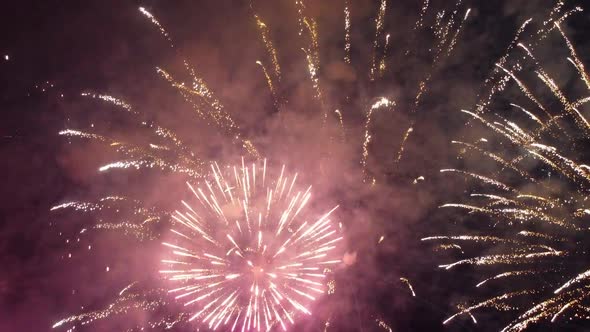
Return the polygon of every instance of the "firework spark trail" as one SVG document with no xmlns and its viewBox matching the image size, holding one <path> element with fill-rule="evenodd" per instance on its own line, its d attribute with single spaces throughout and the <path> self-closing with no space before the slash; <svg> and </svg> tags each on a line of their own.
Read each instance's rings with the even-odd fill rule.
<svg viewBox="0 0 590 332">
<path fill-rule="evenodd" d="M 304 35 L 304 31 L 307 38 L 306 48 L 301 48 L 305 55 L 307 63 L 308 71 L 315 93 L 315 98 L 320 102 L 320 106 L 324 113 L 324 120 L 327 116 L 325 108 L 322 90 L 320 83 L 320 49 L 318 37 L 318 28 L 317 21 L 313 18 L 306 16 L 306 6 L 302 0 L 296 0 L 295 3 L 297 7 L 299 26 L 300 26 L 299 33 L 300 36 Z"/>
<path fill-rule="evenodd" d="M 373 43 L 373 50 L 371 64 L 371 68 L 369 73 L 371 82 L 375 79 L 378 74 L 379 63 L 384 62 L 385 55 L 387 45 L 384 48 L 382 58 L 381 60 L 377 60 L 377 55 L 379 46 L 379 42 L 383 33 L 384 27 L 384 23 L 385 15 L 387 7 L 387 0 L 381 0 L 377 16 L 375 19 L 375 35 Z M 388 45 L 389 38 L 389 34 L 386 38 Z M 383 74 L 380 68 L 379 69 L 379 74 Z"/>
<path fill-rule="evenodd" d="M 486 265 L 497 268 L 500 272 L 479 282 L 475 287 L 483 287 L 492 282 L 528 280 L 527 287 L 536 279 L 545 281 L 532 290 L 526 289 L 519 282 L 509 283 L 506 293 L 461 307 L 458 312 L 444 321 L 445 325 L 460 315 L 467 315 L 477 322 L 473 315 L 478 309 L 493 308 L 499 311 L 519 311 L 518 316 L 502 331 L 522 331 L 535 324 L 589 318 L 590 273 L 587 267 L 571 267 L 569 262 L 586 262 L 587 250 L 584 241 L 590 234 L 584 211 L 588 210 L 587 196 L 590 185 L 590 176 L 584 155 L 580 153 L 580 147 L 590 144 L 587 121 L 583 112 L 577 109 L 589 101 L 586 97 L 571 101 L 544 69 L 534 55 L 534 49 L 552 33 L 562 40 L 570 53 L 569 61 L 585 87 L 590 90 L 587 73 L 573 45 L 559 25 L 567 17 L 581 10 L 577 7 L 564 13 L 563 3 L 558 2 L 541 28 L 532 37 L 534 42 L 524 43 L 522 34 L 532 21 L 528 19 L 517 32 L 506 53 L 496 64 L 496 68 L 486 82 L 487 92 L 480 96 L 475 111 L 462 111 L 492 133 L 495 143 L 501 142 L 502 150 L 493 150 L 487 139 L 472 143 L 455 141 L 454 143 L 483 156 L 485 160 L 501 166 L 498 171 L 481 174 L 469 171 L 451 169 L 442 171 L 457 173 L 478 181 L 478 192 L 471 193 L 469 202 L 444 204 L 443 207 L 464 208 L 472 214 L 486 215 L 492 223 L 488 235 L 429 236 L 424 241 L 443 241 L 449 247 L 463 240 L 475 245 L 471 251 L 480 246 L 487 248 L 492 245 L 497 247 L 493 254 L 470 256 L 439 267 L 449 269 L 459 265 Z M 510 104 L 515 108 L 506 110 L 527 114 L 523 123 L 515 122 L 510 115 L 492 114 L 494 97 L 511 86 L 521 92 L 524 101 Z M 534 95 L 531 91 L 539 91 L 535 85 L 520 77 L 523 63 L 531 63 L 538 80 L 537 84 L 545 88 L 546 93 Z M 558 101 L 561 107 L 548 107 L 547 96 Z M 538 166 L 533 170 L 525 163 L 532 161 Z"/>
<path fill-rule="evenodd" d="M 153 208 L 145 208 L 140 201 L 130 199 L 126 197 L 118 196 L 107 196 L 94 201 L 70 201 L 53 206 L 50 210 L 54 213 L 59 213 L 60 211 L 73 210 L 83 214 L 113 215 L 113 217 L 105 219 L 99 218 L 92 224 L 84 225 L 71 239 L 67 238 L 65 243 L 74 242 L 79 242 L 81 238 L 91 231 L 110 230 L 132 237 L 141 242 L 156 239 L 158 235 L 154 230 L 154 225 L 161 223 L 168 215 Z M 129 210 L 131 214 L 121 214 Z M 93 246 L 88 246 L 89 251 Z"/>
<path fill-rule="evenodd" d="M 351 30 L 350 11 L 350 0 L 345 0 L 344 8 L 344 12 L 345 16 L 344 21 L 345 25 L 344 26 L 345 34 L 344 57 L 344 62 L 348 64 L 352 63 L 351 62 L 350 54 L 351 50 L 351 35 L 350 28 Z"/>
<path fill-rule="evenodd" d="M 341 112 L 339 111 L 341 110 L 335 110 L 334 112 L 337 114 L 340 127 L 341 131 L 341 138 L 342 142 L 345 142 L 346 140 L 346 133 L 344 125 L 343 117 Z"/>
<path fill-rule="evenodd" d="M 171 47 L 174 47 L 172 40 L 172 39 L 169 34 L 166 30 L 157 19 L 157 18 L 148 11 L 143 7 L 139 7 L 139 11 L 148 18 L 149 18 L 154 25 L 158 28 L 160 32 L 168 41 Z"/>
<path fill-rule="evenodd" d="M 183 82 L 176 81 L 172 75 L 162 68 L 156 68 L 157 72 L 172 86 L 177 89 L 180 94 L 199 116 L 213 123 L 220 129 L 232 137 L 242 145 L 250 155 L 259 158 L 260 156 L 255 148 L 250 141 L 241 137 L 240 129 L 231 116 L 225 109 L 221 102 L 209 88 L 203 79 L 197 76 L 193 67 L 189 65 L 187 59 L 183 60 L 185 68 L 193 80 L 192 86 L 185 85 Z M 139 8 L 140 12 L 150 19 L 153 24 L 158 28 L 163 36 L 168 40 L 170 47 L 174 48 L 171 37 L 167 31 L 152 14 L 142 7 Z"/>
<path fill-rule="evenodd" d="M 261 39 L 266 48 L 267 56 L 269 57 L 272 64 L 272 75 L 271 75 L 262 61 L 259 60 L 255 62 L 261 66 L 266 79 L 269 90 L 273 98 L 275 107 L 280 110 L 282 102 L 275 87 L 281 82 L 281 69 L 278 57 L 278 53 L 274 45 L 270 36 L 270 30 L 267 25 L 256 12 L 253 12 L 253 16 L 259 31 Z M 252 3 L 251 2 L 250 7 L 254 11 Z"/>
<path fill-rule="evenodd" d="M 416 294 L 413 287 L 410 282 L 407 278 L 401 277 L 400 280 L 403 283 L 407 286 L 411 293 L 414 298 L 416 295 Z"/>
<path fill-rule="evenodd" d="M 395 103 L 384 97 L 382 97 L 373 104 L 367 113 L 366 117 L 365 128 L 365 139 L 363 143 L 363 152 L 361 161 L 361 165 L 363 170 L 364 175 L 366 176 L 367 161 L 369 156 L 369 149 L 368 149 L 371 139 L 371 134 L 370 136 L 371 128 L 371 122 L 374 111 L 384 108 L 391 108 L 395 106 Z"/>
<path fill-rule="evenodd" d="M 504 91 L 510 78 L 509 75 L 503 75 L 504 67 L 509 56 L 514 48 L 518 46 L 523 34 L 531 24 L 533 18 L 529 18 L 520 26 L 511 42 L 507 47 L 503 56 L 496 63 L 497 67 L 485 81 L 485 87 L 484 91 L 487 91 L 484 97 L 480 94 L 478 103 L 475 109 L 475 113 L 479 114 L 489 111 L 488 107 L 495 95 Z M 579 6 L 563 13 L 564 1 L 556 1 L 555 5 L 550 12 L 547 19 L 543 22 L 542 27 L 538 29 L 536 33 L 537 39 L 532 46 L 533 47 L 546 38 L 553 29 L 559 29 L 559 24 L 568 17 L 583 10 Z M 536 100 L 532 99 L 535 104 L 539 107 L 550 117 L 552 116 Z M 528 98 L 532 98 L 532 94 L 528 91 L 524 91 Z M 519 70 L 520 66 L 517 62 L 514 68 Z M 582 79 L 585 76 L 578 70 Z M 520 85 L 521 90 L 527 88 Z M 562 34 L 566 41 L 567 37 Z M 519 81 L 512 77 L 518 83 Z"/>
<path fill-rule="evenodd" d="M 296 314 L 310 314 L 309 304 L 326 292 L 326 272 L 329 267 L 340 263 L 335 249 L 342 238 L 331 219 L 336 207 L 315 220 L 311 219 L 305 211 L 311 196 L 311 186 L 305 190 L 297 189 L 297 174 L 291 177 L 283 169 L 277 179 L 272 179 L 267 172 L 267 166 L 265 161 L 262 166 L 254 164 L 249 166 L 233 167 L 222 170 L 215 164 L 211 165 L 213 176 L 200 187 L 189 186 L 194 195 L 195 205 L 183 201 L 186 211 L 176 211 L 173 217 L 177 227 L 173 228 L 176 242 L 163 244 L 173 250 L 171 258 L 162 261 L 167 267 L 159 272 L 176 284 L 169 292 L 193 311 L 190 320 L 197 319 L 214 329 L 220 326 L 231 326 L 231 330 L 267 330 L 279 324 L 284 330 L 289 323 L 293 324 Z"/>
<path fill-rule="evenodd" d="M 454 49 L 457 43 L 461 32 L 469 16 L 471 9 L 467 9 L 462 19 L 458 20 L 457 17 L 462 1 L 460 0 L 455 3 L 455 8 L 446 24 L 443 25 L 444 11 L 440 12 L 436 15 L 437 20 L 433 28 L 435 39 L 435 46 L 430 50 L 434 53 L 430 68 L 426 73 L 425 77 L 419 82 L 417 92 L 414 98 L 414 104 L 412 108 L 412 112 L 418 112 L 421 102 L 427 91 L 435 70 L 442 64 L 444 59 L 451 57 Z M 414 129 L 415 123 L 413 119 L 406 130 L 399 147 L 393 164 L 398 165 L 404 153 L 405 145 Z M 425 14 L 427 13 L 429 6 L 429 0 L 425 0 L 418 20 L 415 24 L 413 31 L 414 34 L 418 29 L 423 27 Z M 451 38 L 447 38 L 453 26 L 457 26 Z M 405 55 L 410 55 L 409 49 Z"/>
<path fill-rule="evenodd" d="M 106 171 L 112 169 L 128 169 L 157 168 L 174 172 L 184 173 L 194 178 L 199 177 L 204 165 L 176 135 L 172 130 L 153 124 L 141 121 L 141 126 L 148 128 L 158 137 L 165 140 L 166 145 L 162 145 L 150 143 L 145 146 L 140 146 L 135 144 L 114 139 L 90 132 L 73 129 L 62 130 L 59 135 L 97 140 L 107 144 L 123 155 L 126 159 L 114 161 L 100 167 L 100 171 Z M 238 127 L 219 101 L 201 78 L 197 77 L 193 68 L 184 59 L 184 64 L 187 71 L 193 79 L 192 87 L 178 82 L 165 70 L 157 67 L 157 72 L 177 90 L 201 117 L 210 120 L 241 144 L 244 149 L 252 156 L 259 157 L 257 150 L 249 140 L 241 138 Z M 130 104 L 118 98 L 109 95 L 85 92 L 81 95 L 113 104 L 136 118 L 140 118 L 140 113 L 134 110 Z M 174 47 L 170 35 L 155 17 L 144 8 L 140 7 L 140 12 L 150 19 L 168 41 L 171 47 Z M 176 154 L 175 158 L 168 158 L 162 153 L 173 148 Z"/>
<path fill-rule="evenodd" d="M 413 30 L 415 31 L 418 29 L 423 27 L 424 23 L 424 18 L 426 13 L 427 13 L 429 6 L 429 0 L 424 0 L 419 16 L 419 18 L 415 23 Z"/>
<path fill-rule="evenodd" d="M 141 120 L 140 113 L 134 110 L 131 105 L 125 101 L 109 95 L 99 94 L 84 92 L 81 96 L 100 100 L 115 105 L 117 110 L 122 110 L 129 114 L 137 121 L 140 126 L 148 129 L 157 137 L 164 140 L 164 145 L 150 143 L 143 145 L 139 145 L 103 136 L 95 133 L 71 129 L 66 129 L 59 132 L 61 136 L 89 139 L 101 142 L 123 155 L 126 159 L 114 162 L 101 166 L 99 170 L 104 171 L 113 168 L 130 168 L 128 167 L 141 168 L 146 167 L 151 168 L 156 167 L 185 173 L 193 177 L 198 177 L 203 164 L 177 135 L 171 130 L 158 125 Z M 166 158 L 162 153 L 171 150 L 177 155 L 174 160 Z"/>
<path fill-rule="evenodd" d="M 499 296 L 491 298 L 485 301 L 478 303 L 475 305 L 463 309 L 459 312 L 451 316 L 442 323 L 446 325 L 456 317 L 462 314 L 469 314 L 474 323 L 477 323 L 477 321 L 471 313 L 473 311 L 480 308 L 494 308 L 497 310 L 501 310 L 505 311 L 513 309 L 513 308 L 510 304 L 506 304 L 512 299 L 524 296 L 528 296 L 537 292 L 533 290 L 524 290 L 522 291 L 512 292 L 503 294 Z"/>
<path fill-rule="evenodd" d="M 481 148 L 476 145 L 464 142 L 458 141 L 452 141 L 452 143 L 463 146 L 471 150 L 476 151 L 491 159 L 500 164 L 507 169 L 511 169 L 519 173 L 523 177 L 533 182 L 536 182 L 534 178 L 532 178 L 529 174 L 517 167 L 512 163 L 503 159 L 503 158 L 493 153 Z"/>
<path fill-rule="evenodd" d="M 446 59 L 451 57 L 470 12 L 467 7 L 461 17 L 464 3 L 460 0 L 454 3 L 454 7 L 449 15 L 445 15 L 445 11 L 439 11 L 436 16 L 437 20 L 435 24 L 424 29 L 430 7 L 430 0 L 425 0 L 413 28 L 413 35 L 423 29 L 434 34 L 435 41 L 431 46 L 432 60 L 418 86 L 414 95 L 414 106 L 409 108 L 413 113 L 419 109 L 420 103 L 426 94 L 434 71 L 439 68 Z M 330 107 L 334 110 L 335 120 L 340 124 L 342 140 L 346 140 L 342 113 L 345 106 L 352 106 L 350 96 L 346 96 L 346 105 L 330 105 L 324 95 L 321 80 L 320 69 L 322 65 L 320 58 L 319 32 L 317 20 L 312 17 L 308 16 L 305 1 L 301 0 L 295 0 L 299 30 L 299 35 L 303 44 L 302 50 L 305 56 L 306 68 L 314 93 L 314 98 L 319 104 L 319 108 L 323 115 L 324 124 L 328 117 Z M 373 48 L 369 66 L 368 79 L 372 82 L 376 82 L 383 77 L 388 66 L 388 52 L 392 35 L 386 31 L 385 24 L 388 4 L 386 0 L 381 0 L 374 19 L 375 25 L 375 33 L 372 43 Z M 270 28 L 264 23 L 259 14 L 255 12 L 252 5 L 254 19 L 260 32 L 260 38 L 265 47 L 273 69 L 269 71 L 262 61 L 256 62 L 260 65 L 270 93 L 278 110 L 287 103 L 286 96 L 278 95 L 280 80 L 280 66 L 278 61 L 277 52 L 270 38 Z M 343 32 L 344 36 L 343 58 L 345 63 L 352 64 L 351 53 L 351 25 L 352 7 L 349 0 L 344 0 L 343 6 L 344 26 Z M 404 153 L 406 144 L 414 130 L 415 124 L 412 120 L 401 140 L 399 148 L 390 166 L 397 167 Z M 365 136 L 361 137 L 363 168 L 367 168 L 365 162 L 369 152 L 367 148 L 371 137 L 369 126 L 369 132 L 365 131 Z M 385 98 L 382 96 L 376 96 L 370 100 Z M 409 48 L 405 55 L 410 55 Z M 369 116 L 366 120 L 371 121 Z"/>
<path fill-rule="evenodd" d="M 485 88 L 484 91 L 488 91 L 484 98 L 479 94 L 475 113 L 480 114 L 487 111 L 490 104 L 496 94 L 502 92 L 505 88 L 509 80 L 508 75 L 501 75 L 501 69 L 507 60 L 510 53 L 517 44 L 528 25 L 532 22 L 532 19 L 528 19 L 520 26 L 515 35 L 515 36 L 506 48 L 505 55 L 496 62 L 496 67 L 490 76 L 485 80 L 484 84 Z"/>
<path fill-rule="evenodd" d="M 268 87 L 273 98 L 275 107 L 279 108 L 280 107 L 279 100 L 278 98 L 276 89 L 272 79 L 268 73 L 267 69 L 261 61 L 256 61 L 256 65 L 257 63 L 262 69 L 267 82 Z"/>
<path fill-rule="evenodd" d="M 70 129 L 59 131 L 59 135 L 70 137 L 75 137 L 95 140 L 106 143 L 127 158 L 126 160 L 112 162 L 102 166 L 98 170 L 102 172 L 111 169 L 122 169 L 133 168 L 137 169 L 146 168 L 158 168 L 162 170 L 170 170 L 175 172 L 184 173 L 192 177 L 200 177 L 200 163 L 198 161 L 193 161 L 180 154 L 178 159 L 172 160 L 165 160 L 160 154 L 161 150 L 167 150 L 153 144 L 148 145 L 149 149 L 139 146 L 133 144 L 125 143 L 99 135 Z"/>
<path fill-rule="evenodd" d="M 431 65 L 431 70 L 427 71 L 425 78 L 419 83 L 418 91 L 415 98 L 413 111 L 417 111 L 421 101 L 428 88 L 428 86 L 432 78 L 433 73 L 440 65 L 443 59 L 450 57 L 462 30 L 471 10 L 467 9 L 462 19 L 458 20 L 457 18 L 459 9 L 462 2 L 461 0 L 456 2 L 454 10 L 445 25 L 443 22 L 445 14 L 444 11 L 439 12 L 437 16 L 437 23 L 434 28 L 434 34 L 436 38 L 435 47 L 431 49 L 434 53 L 433 59 Z M 453 26 L 457 26 L 451 38 L 448 38 L 451 30 Z"/>
<path fill-rule="evenodd" d="M 414 129 L 413 130 L 413 126 L 410 126 L 406 131 L 403 137 L 399 147 L 398 152 L 394 161 L 394 165 L 395 165 L 399 164 L 400 160 L 401 160 L 404 153 L 405 147 L 405 145 Z"/>
<path fill-rule="evenodd" d="M 278 59 L 277 51 L 273 44 L 273 43 L 270 37 L 270 32 L 268 27 L 257 14 L 253 14 L 256 21 L 257 26 L 260 32 L 262 40 L 266 48 L 268 54 L 271 60 L 273 67 L 273 75 L 279 82 L 281 78 L 281 70 L 280 65 Z"/>
<path fill-rule="evenodd" d="M 512 271 L 501 273 L 492 277 L 486 279 L 480 282 L 476 285 L 476 287 L 480 287 L 487 283 L 487 282 L 504 278 L 529 275 L 534 275 L 542 273 L 543 273 L 547 272 L 542 270 L 541 271 L 535 270 L 520 270 L 518 271 Z"/>
<path fill-rule="evenodd" d="M 139 310 L 148 312 L 154 311 L 167 303 L 161 300 L 165 291 L 159 290 L 144 291 L 137 290 L 136 283 L 132 283 L 121 290 L 117 298 L 106 308 L 68 317 L 57 322 L 52 325 L 52 329 L 59 329 L 67 327 L 66 332 L 72 332 L 77 331 L 77 326 L 82 326 L 92 324 L 109 318 L 115 315 L 122 315 Z M 148 326 L 152 329 L 159 330 L 171 329 L 180 324 L 187 319 L 186 314 L 181 314 L 174 317 L 164 317 L 146 321 L 144 326 Z M 133 328 L 126 331 L 141 331 L 144 329 L 137 329 Z"/>
<path fill-rule="evenodd" d="M 392 328 L 386 323 L 382 320 L 380 319 L 376 319 L 377 327 L 388 332 L 393 332 Z"/>
</svg>

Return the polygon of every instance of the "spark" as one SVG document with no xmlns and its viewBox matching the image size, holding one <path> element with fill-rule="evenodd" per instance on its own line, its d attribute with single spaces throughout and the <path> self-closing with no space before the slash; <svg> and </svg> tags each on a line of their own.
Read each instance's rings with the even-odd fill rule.
<svg viewBox="0 0 590 332">
<path fill-rule="evenodd" d="M 400 143 L 400 147 L 398 151 L 397 156 L 395 160 L 394 164 L 398 164 L 400 161 L 403 155 L 405 149 L 405 145 L 409 138 L 411 133 L 413 132 L 413 127 L 409 127 L 406 131 L 402 139 L 402 142 Z"/>
<path fill-rule="evenodd" d="M 257 14 L 253 14 L 255 19 L 261 35 L 262 40 L 265 45 L 267 52 L 271 59 L 273 66 L 273 72 L 276 79 L 280 81 L 281 75 L 281 70 L 280 65 L 278 61 L 278 54 L 270 38 L 270 33 L 268 27 L 260 18 Z"/>
<path fill-rule="evenodd" d="M 261 61 L 256 61 L 256 65 L 257 63 L 262 69 L 266 79 L 268 86 L 269 89 L 275 101 L 275 106 L 279 106 L 278 104 L 277 93 L 272 79 L 268 73 L 267 69 L 266 68 Z"/>
<path fill-rule="evenodd" d="M 413 287 L 407 278 L 401 277 L 400 280 L 402 283 L 406 284 L 406 285 L 410 291 L 413 297 L 417 296 L 416 295 L 414 291 Z"/>
<path fill-rule="evenodd" d="M 139 7 L 139 11 L 144 15 L 151 20 L 152 23 L 158 27 L 161 33 L 171 44 L 172 46 L 172 40 L 168 33 L 156 18 L 154 15 L 153 15 L 143 7 Z"/>
<path fill-rule="evenodd" d="M 361 165 L 364 172 L 366 176 L 367 161 L 369 156 L 369 145 L 371 140 L 370 129 L 373 113 L 377 110 L 384 108 L 390 109 L 395 106 L 395 102 L 391 101 L 385 97 L 381 97 L 373 104 L 367 113 L 366 117 L 365 126 L 365 139 L 363 143 L 363 152 L 361 161 Z"/>
<path fill-rule="evenodd" d="M 351 27 L 350 14 L 350 5 L 349 0 L 345 0 L 344 11 L 345 16 L 344 21 L 345 25 L 344 26 L 345 33 L 344 58 L 344 62 L 350 64 L 351 62 L 350 54 L 351 50 L 351 38 L 350 31 Z"/>
<path fill-rule="evenodd" d="M 377 55 L 379 44 L 379 40 L 382 34 L 384 29 L 384 25 L 385 15 L 387 7 L 387 0 L 381 0 L 377 16 L 375 19 L 375 35 L 373 43 L 373 51 L 371 64 L 370 75 L 370 79 L 373 80 L 376 78 L 378 68 L 378 63 L 383 62 L 383 68 L 385 65 L 384 63 L 385 59 L 385 53 L 386 45 L 384 48 L 383 54 L 381 60 L 377 60 Z M 389 40 L 389 37 L 386 37 L 387 44 Z"/>
<path fill-rule="evenodd" d="M 342 114 L 339 110 L 335 110 L 336 115 L 337 114 L 341 130 L 341 138 L 342 142 L 345 142 L 346 138 L 346 134 L 344 126 L 343 118 Z"/>
<path fill-rule="evenodd" d="M 424 181 L 425 180 L 424 176 L 420 176 L 418 177 L 413 180 L 413 184 L 417 184 L 421 181 Z"/>
<path fill-rule="evenodd" d="M 382 329 L 388 332 L 393 332 L 392 328 L 386 323 L 384 321 L 380 319 L 376 319 L 377 326 L 381 329 Z"/>
</svg>

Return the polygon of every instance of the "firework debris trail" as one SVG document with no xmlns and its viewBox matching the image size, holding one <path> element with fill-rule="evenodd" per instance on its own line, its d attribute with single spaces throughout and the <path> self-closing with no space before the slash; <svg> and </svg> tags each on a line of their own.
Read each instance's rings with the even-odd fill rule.
<svg viewBox="0 0 590 332">
<path fill-rule="evenodd" d="M 421 240 L 443 243 L 438 249 L 457 250 L 469 257 L 439 266 L 448 270 L 463 265 L 488 267 L 499 271 L 476 284 L 474 289 L 504 282 L 504 293 L 473 303 L 458 305 L 459 311 L 445 320 L 443 324 L 450 324 L 457 316 L 466 315 L 477 324 L 475 314 L 478 309 L 492 308 L 501 311 L 517 311 L 516 317 L 502 331 L 521 331 L 536 323 L 553 323 L 561 320 L 590 319 L 590 273 L 588 269 L 568 262 L 587 262 L 587 242 L 590 232 L 586 221 L 590 213 L 587 199 L 590 186 L 590 168 L 582 152 L 590 144 L 589 125 L 581 109 L 590 99 L 587 95 L 577 99 L 570 99 L 534 56 L 535 49 L 552 36 L 559 38 L 569 52 L 567 59 L 586 91 L 590 90 L 588 75 L 573 45 L 560 26 L 569 15 L 583 11 L 578 7 L 568 10 L 564 9 L 564 3 L 558 2 L 539 29 L 531 32 L 532 20 L 527 20 L 517 32 L 506 53 L 496 64 L 496 68 L 485 82 L 484 90 L 474 111 L 462 111 L 471 118 L 470 126 L 481 125 L 489 135 L 472 142 L 453 141 L 464 153 L 482 156 L 485 162 L 497 164 L 500 170 L 481 174 L 459 169 L 445 169 L 440 171 L 464 176 L 466 180 L 477 183 L 479 189 L 471 193 L 465 202 L 443 204 L 443 208 L 462 209 L 475 216 L 486 215 L 491 222 L 488 234 L 446 235 L 426 237 Z M 510 103 L 510 109 L 502 111 L 494 107 L 494 98 L 512 85 L 521 92 L 524 100 Z M 546 93 L 540 96 L 526 78 L 526 68 L 531 68 Z M 472 256 L 470 248 L 492 248 L 494 253 Z M 529 43 L 522 35 L 530 31 Z M 539 166 L 531 171 L 531 162 Z"/>
</svg>

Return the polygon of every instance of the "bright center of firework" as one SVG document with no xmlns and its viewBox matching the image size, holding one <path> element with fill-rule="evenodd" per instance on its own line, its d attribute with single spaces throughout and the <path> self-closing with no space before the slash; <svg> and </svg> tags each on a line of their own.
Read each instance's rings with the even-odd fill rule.
<svg viewBox="0 0 590 332">
<path fill-rule="evenodd" d="M 251 266 L 251 272 L 253 273 L 254 277 L 258 277 L 263 274 L 264 270 L 264 268 L 263 267 L 259 265 L 255 266 L 249 261 L 248 263 L 250 263 L 247 265 Z"/>
<path fill-rule="evenodd" d="M 269 275 L 276 275 L 273 272 L 272 260 L 268 257 L 266 257 L 260 253 L 251 254 L 247 253 L 243 258 L 234 254 L 233 261 L 231 264 L 230 269 L 238 272 L 232 276 L 249 278 L 252 281 L 259 281 L 262 279 L 269 277 Z"/>
<path fill-rule="evenodd" d="M 212 164 L 212 178 L 196 187 L 188 184 L 193 196 L 190 201 L 183 201 L 184 211 L 177 210 L 173 216 L 175 226 L 171 231 L 174 240 L 163 244 L 172 249 L 172 258 L 163 260 L 167 267 L 160 272 L 177 284 L 168 292 L 184 304 L 192 313 L 190 320 L 196 319 L 214 329 L 222 326 L 231 330 L 268 330 L 278 326 L 285 330 L 301 314 L 310 315 L 309 305 L 326 292 L 327 273 L 340 262 L 335 249 L 340 240 L 339 231 L 330 218 L 334 209 L 318 216 L 305 210 L 311 196 L 311 186 L 304 190 L 299 190 L 296 182 L 297 174 L 292 177 L 285 173 L 284 165 L 277 178 L 267 171 L 266 160 L 263 165 L 256 165 L 228 168 L 223 171 L 216 164 Z"/>
</svg>

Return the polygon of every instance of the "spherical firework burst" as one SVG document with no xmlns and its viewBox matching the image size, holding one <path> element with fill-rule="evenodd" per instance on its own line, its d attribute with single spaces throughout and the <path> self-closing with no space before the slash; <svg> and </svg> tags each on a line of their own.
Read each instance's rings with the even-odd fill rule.
<svg viewBox="0 0 590 332">
<path fill-rule="evenodd" d="M 228 168 L 222 171 L 217 164 L 211 164 L 213 177 L 198 187 L 187 184 L 194 195 L 191 201 L 183 201 L 183 209 L 175 211 L 172 217 L 176 223 L 171 231 L 173 239 L 163 244 L 172 250 L 170 258 L 162 261 L 167 267 L 160 271 L 171 283 L 171 293 L 193 312 L 189 320 L 198 320 L 214 329 L 223 326 L 232 330 L 269 330 L 278 324 L 284 331 L 298 314 L 311 314 L 309 304 L 327 291 L 326 273 L 340 261 L 336 248 L 341 239 L 337 224 L 331 219 L 336 207 L 315 219 L 307 210 L 311 195 L 311 186 L 304 190 L 298 190 L 297 174 L 291 177 L 286 173 L 284 165 L 277 179 L 268 176 L 266 159 L 263 164 Z"/>
<path fill-rule="evenodd" d="M 488 270 L 491 274 L 475 285 L 474 291 L 485 291 L 486 287 L 495 287 L 501 291 L 479 301 L 459 306 L 459 311 L 444 321 L 445 325 L 460 315 L 467 315 L 476 323 L 475 312 L 489 308 L 501 311 L 517 311 L 518 315 L 502 331 L 522 331 L 534 324 L 590 318 L 590 271 L 587 263 L 589 231 L 588 227 L 590 175 L 586 150 L 590 143 L 590 128 L 583 107 L 590 99 L 586 97 L 576 98 L 565 92 L 535 57 L 535 49 L 543 47 L 541 41 L 554 37 L 558 37 L 568 52 L 567 61 L 579 78 L 576 83 L 581 85 L 586 92 L 590 89 L 590 82 L 581 60 L 560 25 L 566 17 L 582 10 L 578 8 L 566 11 L 561 2 L 551 11 L 549 18 L 527 43 L 521 35 L 526 30 L 530 20 L 525 23 L 509 48 L 509 52 L 496 65 L 496 70 L 488 81 L 490 87 L 474 111 L 465 111 L 486 135 L 474 137 L 472 141 L 453 141 L 467 159 L 477 155 L 488 165 L 492 163 L 499 167 L 482 171 L 446 169 L 441 171 L 455 173 L 477 183 L 465 202 L 444 204 L 444 208 L 457 208 L 465 210 L 471 215 L 488 217 L 491 221 L 488 229 L 482 231 L 482 221 L 468 234 L 448 235 L 429 237 L 422 240 L 443 242 L 439 248 L 459 251 L 471 256 L 439 266 L 447 270 L 469 265 Z M 523 98 L 512 100 L 503 108 L 496 107 L 503 101 L 498 95 L 502 91 L 509 89 L 511 85 L 522 92 Z M 534 68 L 533 72 L 541 84 L 533 85 L 534 80 L 524 68 Z M 539 95 L 540 86 L 546 90 Z M 487 251 L 481 254 L 482 247 Z"/>
</svg>

